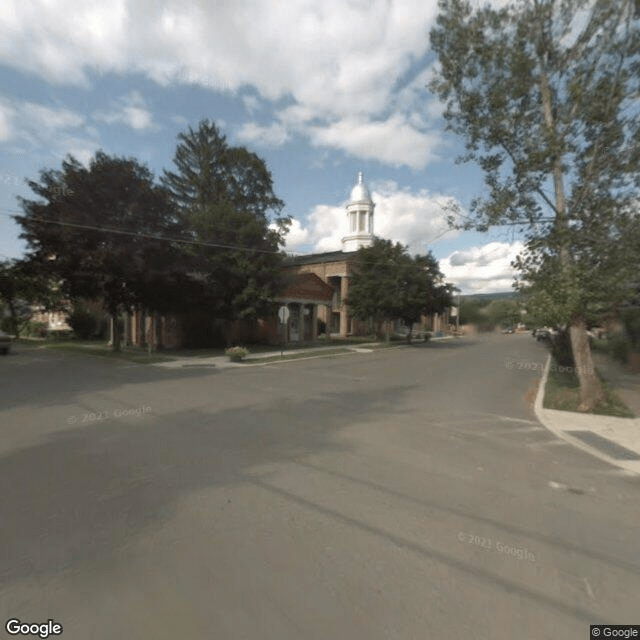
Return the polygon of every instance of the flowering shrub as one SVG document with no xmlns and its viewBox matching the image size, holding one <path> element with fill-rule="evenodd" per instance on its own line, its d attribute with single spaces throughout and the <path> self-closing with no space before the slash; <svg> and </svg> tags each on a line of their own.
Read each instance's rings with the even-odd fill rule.
<svg viewBox="0 0 640 640">
<path fill-rule="evenodd" d="M 242 361 L 244 357 L 250 353 L 248 349 L 244 347 L 238 346 L 233 346 L 235 347 L 230 347 L 225 350 L 225 355 L 229 356 L 229 359 L 233 362 L 237 362 Z"/>
</svg>

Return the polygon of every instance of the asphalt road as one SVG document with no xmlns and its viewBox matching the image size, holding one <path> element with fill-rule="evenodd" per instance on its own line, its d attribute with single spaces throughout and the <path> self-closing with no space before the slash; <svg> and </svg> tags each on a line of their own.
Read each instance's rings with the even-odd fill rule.
<svg viewBox="0 0 640 640">
<path fill-rule="evenodd" d="M 545 350 L 528 335 L 495 336 L 370 353 L 219 371 L 193 367 L 177 371 L 20 347 L 0 361 L 0 618 L 39 623 L 52 619 L 63 627 L 63 639 L 373 640 L 382 639 L 587 640 L 591 623 L 640 624 L 640 481 L 555 438 L 538 423 L 531 408 Z"/>
</svg>

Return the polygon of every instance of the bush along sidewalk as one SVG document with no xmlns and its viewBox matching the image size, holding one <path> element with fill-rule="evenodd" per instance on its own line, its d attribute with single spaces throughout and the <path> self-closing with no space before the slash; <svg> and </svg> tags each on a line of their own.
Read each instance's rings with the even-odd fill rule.
<svg viewBox="0 0 640 640">
<path fill-rule="evenodd" d="M 227 355 L 232 362 L 241 362 L 250 352 L 247 348 L 240 346 L 235 346 L 225 349 L 225 355 Z"/>
</svg>

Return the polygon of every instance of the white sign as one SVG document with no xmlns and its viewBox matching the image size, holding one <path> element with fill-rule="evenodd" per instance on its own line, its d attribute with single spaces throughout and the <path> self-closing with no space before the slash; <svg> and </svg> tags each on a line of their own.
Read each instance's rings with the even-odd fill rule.
<svg viewBox="0 0 640 640">
<path fill-rule="evenodd" d="M 286 324 L 289 318 L 290 314 L 290 312 L 287 306 L 281 306 L 278 312 L 278 315 L 282 324 Z"/>
</svg>

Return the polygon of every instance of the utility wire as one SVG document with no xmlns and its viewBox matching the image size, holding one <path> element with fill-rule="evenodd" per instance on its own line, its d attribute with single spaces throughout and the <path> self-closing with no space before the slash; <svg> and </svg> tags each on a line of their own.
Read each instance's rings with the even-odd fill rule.
<svg viewBox="0 0 640 640">
<path fill-rule="evenodd" d="M 182 238 L 174 238 L 140 232 L 136 232 L 117 229 L 112 229 L 90 225 L 86 225 L 56 220 L 43 217 L 37 216 L 29 221 L 35 221 L 87 230 L 104 232 L 156 240 L 216 248 L 243 250 L 269 254 L 279 254 L 279 251 L 266 250 L 236 245 L 231 245 L 193 240 Z M 7 217 L 14 217 L 5 213 L 0 215 Z"/>
</svg>

